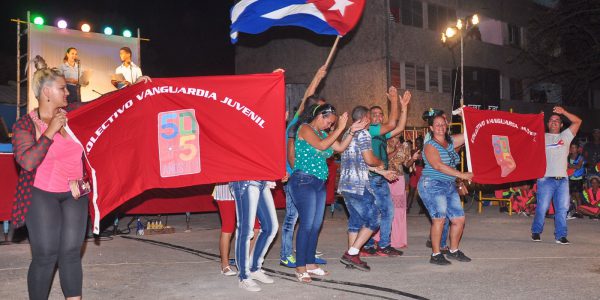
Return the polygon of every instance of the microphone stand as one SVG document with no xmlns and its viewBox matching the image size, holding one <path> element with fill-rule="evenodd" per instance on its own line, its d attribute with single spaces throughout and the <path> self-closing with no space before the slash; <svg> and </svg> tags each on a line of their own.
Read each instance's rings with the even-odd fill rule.
<svg viewBox="0 0 600 300">
<path fill-rule="evenodd" d="M 81 67 L 80 60 L 77 60 L 77 74 L 78 72 L 77 81 L 77 102 L 81 102 L 81 94 L 80 90 L 81 88 L 80 81 L 81 71 Z"/>
</svg>

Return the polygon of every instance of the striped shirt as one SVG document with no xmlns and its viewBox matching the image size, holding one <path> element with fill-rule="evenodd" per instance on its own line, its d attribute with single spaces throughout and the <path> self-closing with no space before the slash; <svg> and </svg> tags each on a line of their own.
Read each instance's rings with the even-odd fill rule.
<svg viewBox="0 0 600 300">
<path fill-rule="evenodd" d="M 456 164 L 460 163 L 460 158 L 454 149 L 453 141 L 449 143 L 447 148 L 443 148 L 439 143 L 432 139 L 430 139 L 424 144 L 433 146 L 439 154 L 442 163 L 453 168 L 456 168 Z M 421 176 L 431 178 L 436 180 L 447 181 L 454 181 L 456 177 L 448 175 L 434 169 L 429 162 L 426 155 L 426 151 L 423 151 L 423 158 L 425 165 Z"/>
<path fill-rule="evenodd" d="M 215 201 L 234 201 L 234 197 L 231 192 L 228 183 L 223 183 L 221 184 L 216 184 L 213 191 L 212 195 Z"/>
</svg>

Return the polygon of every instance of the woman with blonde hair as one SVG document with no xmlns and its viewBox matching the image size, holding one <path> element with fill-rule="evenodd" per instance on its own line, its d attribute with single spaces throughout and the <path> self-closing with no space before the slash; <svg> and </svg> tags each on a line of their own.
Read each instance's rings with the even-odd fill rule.
<svg viewBox="0 0 600 300">
<path fill-rule="evenodd" d="M 40 107 L 23 116 L 15 124 L 13 130 L 13 144 L 15 159 L 21 168 L 13 213 L 13 224 L 17 227 L 27 224 L 32 255 L 27 281 L 30 299 L 48 299 L 56 264 L 58 264 L 60 280 L 64 296 L 68 299 L 80 299 L 82 294 L 82 277 L 81 250 L 86 228 L 88 205 L 88 197 L 82 194 L 77 184 L 83 180 L 82 147 L 69 137 L 64 129 L 67 111 L 75 108 L 76 104 L 68 106 L 67 100 L 68 92 L 65 79 L 59 69 L 47 67 L 42 57 L 36 56 L 34 60 L 36 71 L 33 76 L 32 88 Z"/>
</svg>

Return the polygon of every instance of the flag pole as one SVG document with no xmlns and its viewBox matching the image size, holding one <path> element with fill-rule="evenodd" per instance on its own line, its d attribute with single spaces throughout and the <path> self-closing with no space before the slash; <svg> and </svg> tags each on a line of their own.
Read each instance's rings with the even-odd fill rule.
<svg viewBox="0 0 600 300">
<path fill-rule="evenodd" d="M 341 36 L 338 35 L 333 45 L 325 64 L 326 69 L 328 68 L 335 53 L 336 52 L 338 43 L 341 37 Z"/>
</svg>

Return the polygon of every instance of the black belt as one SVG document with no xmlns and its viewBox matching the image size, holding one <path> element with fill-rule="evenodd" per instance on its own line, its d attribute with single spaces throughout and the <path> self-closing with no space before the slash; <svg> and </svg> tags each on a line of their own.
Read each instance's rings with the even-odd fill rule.
<svg viewBox="0 0 600 300">
<path fill-rule="evenodd" d="M 561 180 L 567 177 L 545 177 L 548 178 L 556 180 Z"/>
</svg>

